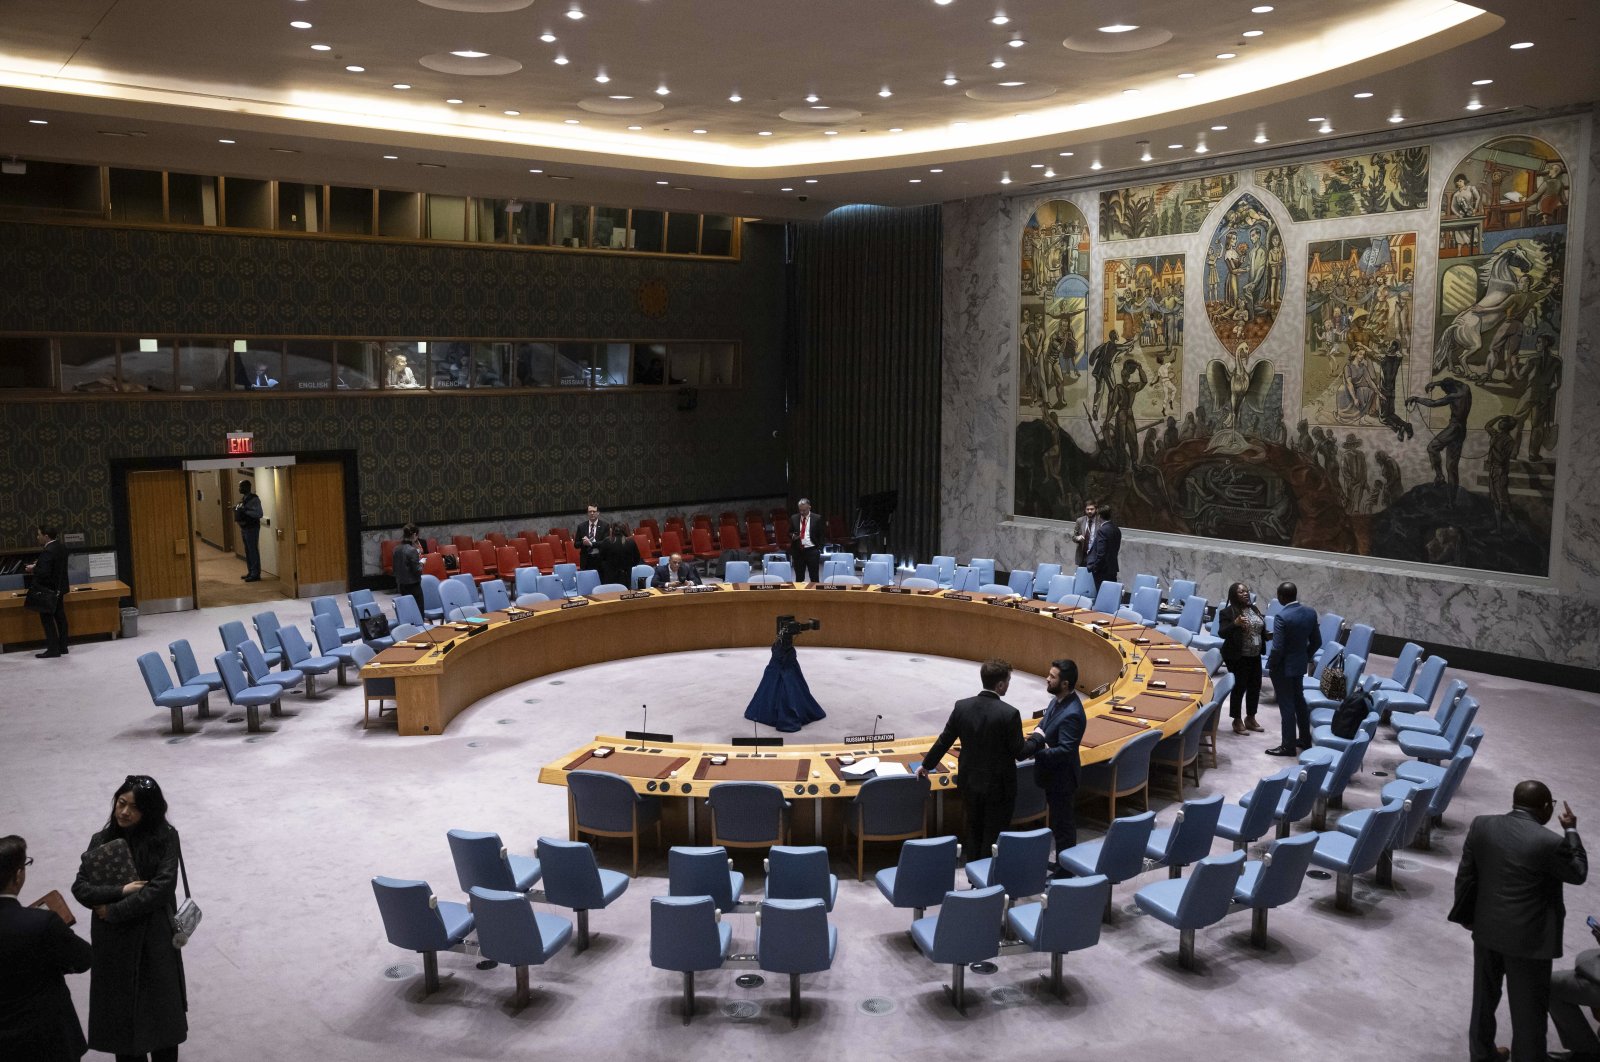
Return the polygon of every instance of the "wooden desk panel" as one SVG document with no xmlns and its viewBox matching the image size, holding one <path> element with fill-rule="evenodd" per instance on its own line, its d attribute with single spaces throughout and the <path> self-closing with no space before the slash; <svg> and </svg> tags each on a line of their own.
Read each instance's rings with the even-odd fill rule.
<svg viewBox="0 0 1600 1062">
<path fill-rule="evenodd" d="M 127 585 L 117 580 L 103 580 L 73 585 L 67 595 L 67 617 L 69 636 L 96 634 L 117 634 L 120 630 L 120 600 L 131 592 Z M 24 609 L 25 590 L 0 591 L 0 645 L 43 641 L 43 630 L 38 614 Z"/>
</svg>

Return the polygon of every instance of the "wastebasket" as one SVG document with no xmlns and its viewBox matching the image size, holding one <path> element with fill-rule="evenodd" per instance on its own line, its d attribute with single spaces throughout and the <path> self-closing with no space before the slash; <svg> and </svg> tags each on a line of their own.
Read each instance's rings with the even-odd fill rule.
<svg viewBox="0 0 1600 1062">
<path fill-rule="evenodd" d="M 138 626 L 139 612 L 137 608 L 128 607 L 120 609 L 121 619 L 121 637 L 126 638 L 138 636 Z"/>
</svg>

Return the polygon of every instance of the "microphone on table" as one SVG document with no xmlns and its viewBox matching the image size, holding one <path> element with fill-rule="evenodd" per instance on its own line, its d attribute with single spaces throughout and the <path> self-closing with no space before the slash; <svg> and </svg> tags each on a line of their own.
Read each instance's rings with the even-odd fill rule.
<svg viewBox="0 0 1600 1062">
<path fill-rule="evenodd" d="M 648 707 L 646 703 L 641 706 L 642 711 L 641 732 L 648 732 L 647 720 L 648 718 Z"/>
<path fill-rule="evenodd" d="M 876 754 L 876 745 L 878 734 L 878 726 L 883 717 L 880 712 L 875 718 L 871 738 L 871 747 L 870 752 Z"/>
</svg>

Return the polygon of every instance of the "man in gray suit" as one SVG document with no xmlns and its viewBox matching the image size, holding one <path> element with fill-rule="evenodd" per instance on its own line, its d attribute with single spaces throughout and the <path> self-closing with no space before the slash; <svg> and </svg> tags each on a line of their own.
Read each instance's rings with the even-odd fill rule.
<svg viewBox="0 0 1600 1062">
<path fill-rule="evenodd" d="M 1554 974 L 1551 984 L 1550 1015 L 1563 1045 L 1570 1053 L 1570 1062 L 1600 1062 L 1600 1039 L 1586 1017 L 1581 1013 L 1581 1007 L 1588 1006 L 1593 1011 L 1600 1011 L 1600 949 L 1590 949 L 1579 954 L 1573 970 Z M 1589 927 L 1596 941 L 1600 943 L 1600 928 L 1591 920 Z"/>
<path fill-rule="evenodd" d="M 1085 503 L 1084 515 L 1077 519 L 1074 530 L 1074 540 L 1076 544 L 1075 562 L 1078 567 L 1086 567 L 1089 544 L 1098 523 L 1096 503 L 1092 500 Z"/>
<path fill-rule="evenodd" d="M 1507 814 L 1477 816 L 1469 827 L 1455 884 L 1455 901 L 1448 918 L 1471 929 L 1474 945 L 1473 1001 L 1469 1030 L 1470 1057 L 1475 1062 L 1494 1062 L 1500 1055 L 1496 1046 L 1496 1012 L 1504 985 L 1508 996 L 1512 1027 L 1512 1062 L 1544 1062 L 1553 959 L 1560 956 L 1564 910 L 1562 883 L 1583 884 L 1587 875 L 1586 853 L 1576 830 L 1576 816 L 1564 802 L 1559 821 L 1564 833 L 1559 837 L 1544 828 L 1555 808 L 1549 789 L 1540 781 L 1523 781 L 1514 788 L 1512 810 Z"/>
</svg>

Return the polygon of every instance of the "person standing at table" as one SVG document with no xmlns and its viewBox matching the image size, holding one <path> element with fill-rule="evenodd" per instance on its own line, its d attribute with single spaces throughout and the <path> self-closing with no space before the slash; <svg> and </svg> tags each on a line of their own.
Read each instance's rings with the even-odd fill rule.
<svg viewBox="0 0 1600 1062">
<path fill-rule="evenodd" d="M 573 536 L 580 554 L 580 568 L 587 570 L 600 570 L 600 544 L 607 537 L 609 528 L 607 522 L 600 518 L 597 506 L 590 504 L 587 508 L 587 520 L 575 528 Z"/>
<path fill-rule="evenodd" d="M 982 664 L 980 674 L 983 689 L 978 695 L 957 701 L 943 731 L 917 769 L 917 777 L 926 778 L 958 739 L 961 746 L 956 782 L 961 793 L 966 823 L 965 860 L 987 858 L 1000 832 L 1009 826 L 1015 807 L 1018 759 L 1023 758 L 1024 743 L 1019 712 L 1002 699 L 1008 688 L 1013 667 L 1006 661 L 991 658 Z"/>
<path fill-rule="evenodd" d="M 93 950 L 52 911 L 21 906 L 19 894 L 26 880 L 26 867 L 31 864 L 24 839 L 16 835 L 0 838 L 0 1058 L 46 1062 L 76 1062 L 88 1049 L 64 975 L 89 970 Z"/>
<path fill-rule="evenodd" d="M 637 545 L 632 538 L 624 535 L 624 525 L 620 522 L 614 522 L 609 525 L 607 537 L 601 541 L 599 569 L 602 583 L 630 586 L 633 566 L 642 562 Z"/>
<path fill-rule="evenodd" d="M 416 602 L 420 612 L 424 607 L 421 582 L 422 570 L 421 556 L 418 545 L 418 527 L 408 523 L 402 530 L 402 539 L 392 554 L 392 567 L 398 595 L 410 595 Z"/>
<path fill-rule="evenodd" d="M 1098 509 L 1098 521 L 1092 527 L 1086 551 L 1085 563 L 1092 573 L 1096 591 L 1104 581 L 1116 581 L 1118 577 L 1121 534 L 1120 529 L 1114 522 L 1111 508 L 1102 505 Z"/>
<path fill-rule="evenodd" d="M 253 484 L 247 480 L 241 480 L 238 487 L 240 501 L 234 508 L 234 518 L 240 530 L 247 570 L 242 579 L 248 582 L 259 581 L 261 577 L 259 543 L 260 526 L 264 513 L 260 497 L 253 492 Z"/>
<path fill-rule="evenodd" d="M 1091 500 L 1085 503 L 1084 514 L 1077 519 L 1074 530 L 1075 554 L 1075 562 L 1078 567 L 1086 567 L 1089 544 L 1099 523 L 1096 503 Z"/>
<path fill-rule="evenodd" d="M 42 548 L 39 557 L 25 569 L 32 577 L 33 585 L 54 592 L 54 604 L 50 609 L 39 611 L 47 648 L 35 657 L 45 659 L 57 658 L 69 653 L 66 603 L 69 586 L 68 562 L 65 547 L 60 544 L 58 529 L 38 526 L 36 530 L 36 542 Z"/>
<path fill-rule="evenodd" d="M 809 500 L 801 497 L 797 504 L 797 512 L 791 516 L 791 557 L 796 580 L 816 582 L 820 579 L 821 561 L 821 547 L 825 533 L 825 525 L 820 515 L 812 511 Z"/>
<path fill-rule="evenodd" d="M 1223 641 L 1221 649 L 1223 662 L 1236 679 L 1230 697 L 1229 709 L 1233 732 L 1242 736 L 1249 731 L 1264 731 L 1256 719 L 1261 685 L 1265 622 L 1263 616 L 1251 599 L 1249 587 L 1242 581 L 1230 585 L 1218 622 Z"/>
<path fill-rule="evenodd" d="M 1077 690 L 1079 668 L 1071 658 L 1052 661 L 1045 685 L 1052 698 L 1042 719 L 1025 743 L 1023 757 L 1033 757 L 1035 782 L 1045 791 L 1056 853 L 1077 844 L 1074 810 L 1080 764 L 1079 746 L 1086 728 L 1086 714 Z"/>
<path fill-rule="evenodd" d="M 173 944 L 176 885 L 180 871 L 179 833 L 167 822 L 167 802 L 153 777 L 130 774 L 114 794 L 112 810 L 105 827 L 92 837 L 71 892 L 80 903 L 92 910 L 91 937 L 94 952 L 90 987 L 89 1044 L 92 1049 L 130 1060 L 150 1058 L 150 1062 L 177 1062 L 179 1045 L 187 1039 L 187 998 L 181 951 Z M 89 854 L 118 838 L 127 841 L 139 879 L 123 885 L 99 884 L 89 878 Z"/>
<path fill-rule="evenodd" d="M 1581 885 L 1587 878 L 1587 855 L 1577 831 L 1575 813 L 1563 802 L 1559 836 L 1545 829 L 1555 809 L 1552 795 L 1544 783 L 1532 779 L 1516 784 L 1510 813 L 1477 816 L 1469 826 L 1457 872 L 1449 920 L 1470 929 L 1473 941 L 1473 991 L 1468 1048 L 1472 1062 L 1492 1062 L 1501 1056 L 1496 1043 L 1496 1013 L 1504 985 L 1509 1001 L 1512 1029 L 1511 1062 L 1544 1062 L 1553 959 L 1561 956 L 1564 917 L 1563 884 Z"/>
<path fill-rule="evenodd" d="M 1299 602 L 1296 584 L 1285 581 L 1278 587 L 1278 599 L 1282 608 L 1276 616 L 1268 670 L 1280 714 L 1281 744 L 1265 751 L 1270 756 L 1295 757 L 1300 750 L 1311 748 L 1310 719 L 1302 682 L 1307 673 L 1308 664 L 1316 651 L 1319 635 L 1318 616 L 1315 610 Z"/>
</svg>

